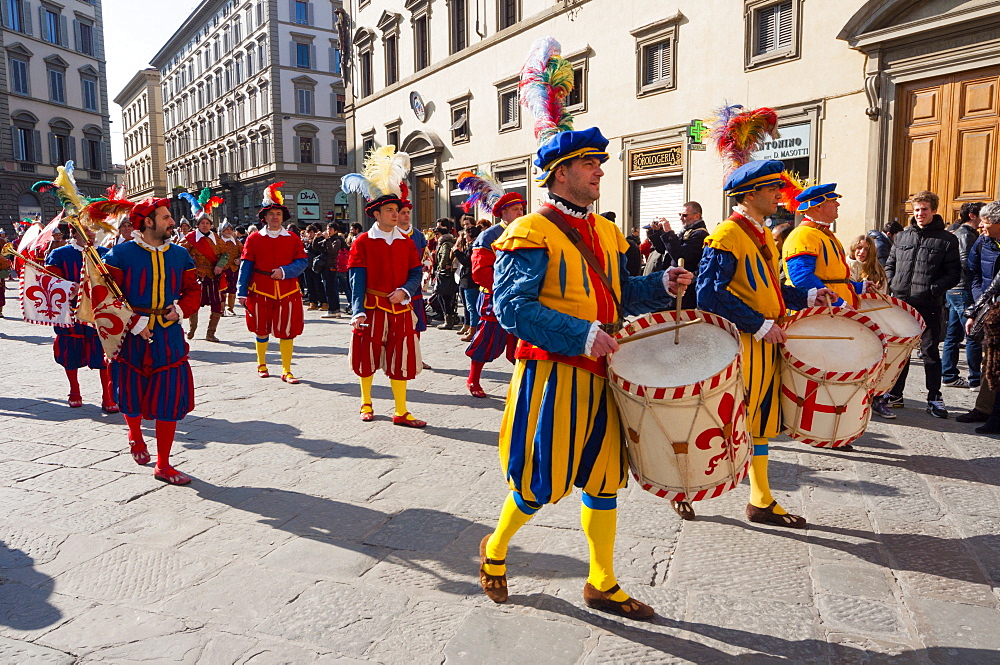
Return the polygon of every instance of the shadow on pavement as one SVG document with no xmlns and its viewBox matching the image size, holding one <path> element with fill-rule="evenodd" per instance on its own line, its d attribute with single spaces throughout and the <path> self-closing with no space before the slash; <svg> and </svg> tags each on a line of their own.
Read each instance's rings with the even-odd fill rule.
<svg viewBox="0 0 1000 665">
<path fill-rule="evenodd" d="M 897 488 L 864 480 L 856 481 L 831 478 L 821 474 L 830 472 L 819 469 L 812 469 L 803 467 L 797 464 L 772 459 L 769 461 L 768 474 L 771 488 L 781 491 L 794 491 L 801 488 L 824 489 L 836 492 L 852 491 L 852 489 L 863 490 L 866 494 L 874 496 L 897 496 L 901 493 Z M 771 446 L 772 450 L 788 450 L 790 449 Z"/>
<path fill-rule="evenodd" d="M 272 422 L 234 422 L 223 419 L 205 416 L 186 418 L 178 422 L 175 440 L 187 450 L 204 449 L 208 443 L 222 443 L 248 445 L 267 443 L 284 444 L 311 454 L 317 457 L 334 457 L 368 459 L 390 459 L 396 457 L 377 452 L 368 447 L 341 443 L 330 439 L 306 438 L 301 436 L 302 431 L 294 426 Z"/>
<path fill-rule="evenodd" d="M 469 394 L 456 394 L 436 393 L 413 389 L 412 382 L 407 391 L 407 401 L 424 404 L 477 407 L 490 408 L 500 411 L 505 407 L 503 398 L 489 399 L 474 398 Z M 355 397 L 360 401 L 360 386 L 356 383 L 323 383 L 304 380 L 302 382 L 316 388 Z M 393 398 L 391 390 L 387 385 L 379 385 L 377 378 L 372 390 L 373 399 L 391 401 Z M 388 378 L 383 377 L 384 382 L 388 382 Z M 414 381 L 420 381 L 418 376 Z"/>
<path fill-rule="evenodd" d="M 696 663 L 732 665 L 819 662 L 828 663 L 874 663 L 896 665 L 927 662 L 942 664 L 978 664 L 998 662 L 996 652 L 985 649 L 954 647 L 937 647 L 917 649 L 895 654 L 874 654 L 860 648 L 816 639 L 791 640 L 747 630 L 734 629 L 658 616 L 650 623 L 633 622 L 604 615 L 547 594 L 536 594 L 526 598 L 530 603 L 542 609 L 587 623 L 596 628 L 665 655 Z M 655 627 L 683 631 L 742 649 L 749 653 L 734 655 L 708 644 L 658 631 Z M 747 625 L 752 624 L 754 618 L 747 615 Z M 511 596 L 511 601 L 518 601 L 521 597 Z"/>
<path fill-rule="evenodd" d="M 1000 548 L 1000 535 L 959 538 L 945 538 L 922 534 L 889 534 L 830 526 L 811 522 L 803 532 L 764 527 L 723 516 L 698 516 L 701 520 L 736 526 L 749 530 L 807 542 L 846 553 L 873 564 L 889 568 L 893 571 L 909 571 L 976 584 L 990 586 L 991 582 L 983 575 L 979 563 L 970 555 L 970 551 L 986 556 Z M 825 537 L 821 534 L 835 535 L 868 542 L 848 541 Z M 1000 569 L 994 568 L 996 577 L 1000 579 Z"/>
<path fill-rule="evenodd" d="M 333 548 L 346 549 L 371 558 L 370 566 L 385 562 L 393 569 L 384 571 L 393 584 L 405 585 L 409 582 L 424 589 L 429 585 L 442 592 L 459 595 L 477 595 L 482 593 L 476 577 L 479 541 L 490 532 L 489 527 L 443 511 L 420 508 L 408 508 L 395 512 L 385 512 L 366 507 L 293 491 L 250 486 L 222 487 L 196 480 L 191 486 L 201 498 L 261 516 L 257 523 L 330 546 L 333 557 Z M 509 555 L 516 557 L 539 578 L 578 577 L 587 570 L 587 563 L 569 556 L 551 553 L 527 553 L 512 544 Z"/>
<path fill-rule="evenodd" d="M 27 572 L 23 571 L 19 572 L 20 582 L 14 582 L 0 577 L 0 627 L 6 626 L 16 630 L 27 631 L 39 630 L 59 622 L 62 618 L 62 612 L 49 602 L 54 586 L 54 579 L 33 569 L 34 559 L 23 551 L 0 542 L 0 576 L 5 569 L 14 569 L 29 568 Z"/>
</svg>

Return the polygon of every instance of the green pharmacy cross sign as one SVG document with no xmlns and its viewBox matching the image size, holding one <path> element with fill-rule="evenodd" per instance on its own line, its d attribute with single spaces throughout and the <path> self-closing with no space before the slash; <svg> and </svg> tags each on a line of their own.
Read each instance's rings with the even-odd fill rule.
<svg viewBox="0 0 1000 665">
<path fill-rule="evenodd" d="M 689 150 L 700 151 L 706 150 L 706 145 L 702 142 L 709 130 L 701 119 L 694 119 L 689 125 L 687 133 L 688 139 L 687 145 Z"/>
</svg>

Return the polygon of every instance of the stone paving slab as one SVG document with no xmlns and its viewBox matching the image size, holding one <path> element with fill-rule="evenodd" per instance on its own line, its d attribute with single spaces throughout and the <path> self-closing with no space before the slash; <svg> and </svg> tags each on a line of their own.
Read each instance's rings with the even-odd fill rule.
<svg viewBox="0 0 1000 665">
<path fill-rule="evenodd" d="M 491 530 L 508 489 L 498 466 L 497 431 L 511 365 L 498 360 L 483 372 L 489 399 L 473 399 L 463 388 L 467 360 L 453 333 L 429 330 L 421 340 L 431 369 L 411 382 L 410 409 L 431 425 L 422 431 L 391 427 L 392 396 L 384 376 L 375 379 L 376 422 L 358 422 L 359 389 L 345 356 L 349 325 L 307 312 L 306 332 L 296 343 L 297 387 L 255 377 L 252 345 L 241 318 L 223 318 L 220 345 L 194 339 L 190 356 L 198 389 L 196 410 L 178 425 L 173 462 L 196 479 L 188 488 L 165 487 L 129 457 L 122 418 L 100 412 L 96 373 L 81 372 L 85 407 L 68 409 L 64 374 L 51 360 L 51 331 L 17 321 L 10 304 L 0 329 L 9 379 L 0 383 L 0 663 L 402 663 L 830 663 L 1000 663 L 1000 441 L 972 434 L 972 426 L 932 418 L 922 410 L 922 371 L 915 360 L 906 402 L 895 421 L 875 420 L 852 452 L 814 449 L 781 437 L 772 444 L 770 467 L 774 495 L 785 507 L 808 516 L 810 528 L 794 531 L 746 523 L 747 483 L 722 497 L 697 504 L 698 520 L 681 522 L 665 502 L 633 484 L 620 493 L 616 568 L 623 587 L 658 610 L 656 621 L 641 625 L 588 609 L 581 600 L 590 554 L 581 530 L 579 493 L 543 510 L 515 537 L 509 552 L 511 601 L 497 606 L 482 595 L 476 579 L 478 543 Z M 976 394 L 945 387 L 945 400 L 955 414 L 971 407 Z"/>
</svg>

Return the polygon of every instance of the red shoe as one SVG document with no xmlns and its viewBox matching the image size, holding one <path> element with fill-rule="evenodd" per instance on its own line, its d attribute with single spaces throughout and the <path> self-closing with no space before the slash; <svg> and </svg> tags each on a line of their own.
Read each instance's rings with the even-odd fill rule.
<svg viewBox="0 0 1000 665">
<path fill-rule="evenodd" d="M 105 413 L 112 414 L 120 413 L 120 409 L 116 403 L 112 402 L 110 403 L 102 404 L 102 409 Z"/>
<path fill-rule="evenodd" d="M 431 370 L 433 369 L 430 365 L 425 362 L 422 362 L 422 369 L 427 370 Z"/>
<path fill-rule="evenodd" d="M 136 463 L 143 466 L 149 463 L 151 459 L 146 444 L 143 442 L 136 442 L 129 439 L 129 445 L 131 454 Z"/>
<path fill-rule="evenodd" d="M 485 398 L 489 396 L 487 394 L 478 383 L 467 382 L 467 386 L 472 396 L 479 398 Z"/>
<path fill-rule="evenodd" d="M 360 413 L 360 417 L 361 421 L 366 422 L 370 422 L 374 420 L 374 414 L 371 402 L 362 405 Z M 365 410 L 366 406 L 368 410 Z"/>
<path fill-rule="evenodd" d="M 78 394 L 70 394 L 68 397 L 68 403 L 71 408 L 78 408 L 83 406 L 82 396 Z"/>
<path fill-rule="evenodd" d="M 259 365 L 257 369 L 260 378 L 269 378 L 269 373 L 266 365 Z"/>
<path fill-rule="evenodd" d="M 394 425 L 399 425 L 412 428 L 425 428 L 427 422 L 415 419 L 408 411 L 404 415 L 400 416 L 394 415 L 392 421 Z"/>
<path fill-rule="evenodd" d="M 178 471 L 172 467 L 169 466 L 163 469 L 157 468 L 154 469 L 154 478 L 163 482 L 173 485 L 188 485 L 193 480 L 188 476 Z"/>
<path fill-rule="evenodd" d="M 287 372 L 289 373 L 282 373 L 281 380 L 287 383 L 292 384 L 298 384 L 301 382 L 291 374 L 293 373 Z"/>
</svg>

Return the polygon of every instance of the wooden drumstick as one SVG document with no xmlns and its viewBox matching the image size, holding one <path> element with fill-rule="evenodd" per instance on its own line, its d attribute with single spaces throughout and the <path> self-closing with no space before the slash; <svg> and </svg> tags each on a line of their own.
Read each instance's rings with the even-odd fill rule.
<svg viewBox="0 0 1000 665">
<path fill-rule="evenodd" d="M 675 320 L 678 321 L 680 320 L 682 305 L 682 300 L 685 289 L 685 285 L 679 285 L 677 290 L 675 312 Z M 679 336 L 680 326 L 675 329 L 674 343 L 675 345 L 679 344 Z M 684 269 L 684 259 L 680 258 L 678 261 L 678 266 L 680 269 Z"/>
<path fill-rule="evenodd" d="M 854 336 L 834 336 L 812 335 L 786 335 L 786 339 L 801 340 L 854 340 Z"/>
<path fill-rule="evenodd" d="M 643 331 L 618 340 L 619 345 L 667 332 L 669 332 L 702 322 L 702 318 L 698 318 L 688 321 L 672 326 Z"/>
<path fill-rule="evenodd" d="M 830 316 L 833 317 L 834 315 L 831 297 L 829 293 L 825 293 L 825 299 L 827 303 L 827 307 L 830 308 Z"/>
<path fill-rule="evenodd" d="M 887 305 L 879 306 L 861 310 L 860 309 L 861 313 L 865 313 L 883 310 L 890 309 L 894 307 L 894 305 L 890 304 Z"/>
</svg>

